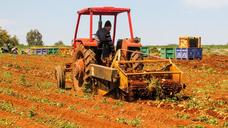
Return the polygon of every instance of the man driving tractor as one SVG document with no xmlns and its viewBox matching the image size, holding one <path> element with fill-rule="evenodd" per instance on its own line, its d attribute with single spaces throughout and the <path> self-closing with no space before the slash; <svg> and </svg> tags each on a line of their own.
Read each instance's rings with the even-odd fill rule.
<svg viewBox="0 0 228 128">
<path fill-rule="evenodd" d="M 98 30 L 96 33 L 98 45 L 98 47 L 102 49 L 100 52 L 101 52 L 101 59 L 102 63 L 108 64 L 107 63 L 108 60 L 109 62 L 111 58 L 112 60 L 112 56 L 115 52 L 115 51 L 112 39 L 110 33 L 111 29 L 111 25 L 112 26 L 110 21 L 108 21 L 110 20 L 106 21 L 104 27 Z"/>
</svg>

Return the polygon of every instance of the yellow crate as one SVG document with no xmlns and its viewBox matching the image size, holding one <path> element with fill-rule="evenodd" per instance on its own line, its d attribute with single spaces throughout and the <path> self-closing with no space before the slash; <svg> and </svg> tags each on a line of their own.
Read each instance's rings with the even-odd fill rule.
<svg viewBox="0 0 228 128">
<path fill-rule="evenodd" d="M 187 36 L 181 36 L 183 37 L 179 37 L 179 48 L 201 48 L 201 37 L 197 36 L 193 37 Z"/>
</svg>

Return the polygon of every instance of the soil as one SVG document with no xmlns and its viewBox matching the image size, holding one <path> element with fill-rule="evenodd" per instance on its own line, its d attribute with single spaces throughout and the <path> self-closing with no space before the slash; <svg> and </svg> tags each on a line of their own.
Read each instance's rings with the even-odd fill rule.
<svg viewBox="0 0 228 128">
<path fill-rule="evenodd" d="M 118 128 L 123 127 L 153 127 L 163 128 L 183 126 L 194 126 L 198 125 L 206 127 L 221 127 L 223 123 L 228 121 L 228 112 L 227 108 L 228 100 L 228 91 L 227 87 L 228 75 L 228 56 L 216 55 L 204 56 L 202 61 L 197 60 L 187 61 L 182 61 L 172 60 L 184 73 L 182 82 L 186 84 L 187 88 L 181 92 L 181 98 L 178 100 L 139 100 L 132 102 L 121 101 L 97 95 L 93 96 L 89 94 L 85 94 L 78 90 L 75 91 L 70 89 L 72 84 L 69 76 L 67 76 L 67 90 L 61 90 L 57 88 L 54 73 L 54 68 L 58 65 L 71 62 L 71 57 L 51 56 L 12 55 L 2 55 L 0 57 L 0 127 L 11 127 L 11 126 L 44 128 L 47 127 L 62 127 L 66 126 L 89 127 L 114 127 Z M 196 107 L 186 107 L 186 104 L 189 104 L 193 98 L 205 99 L 205 94 L 207 99 L 205 101 L 204 106 Z M 194 120 L 202 115 L 217 120 L 218 124 L 209 123 L 205 121 Z M 9 120 L 13 123 L 1 123 L 3 119 Z M 181 118 L 176 115 L 188 115 L 188 118 Z M 211 105 L 216 109 L 210 109 Z M 216 105 L 217 101 L 222 101 L 217 104 Z M 7 104 L 11 104 L 11 106 L 7 106 Z M 13 110 L 9 108 L 14 108 Z"/>
</svg>

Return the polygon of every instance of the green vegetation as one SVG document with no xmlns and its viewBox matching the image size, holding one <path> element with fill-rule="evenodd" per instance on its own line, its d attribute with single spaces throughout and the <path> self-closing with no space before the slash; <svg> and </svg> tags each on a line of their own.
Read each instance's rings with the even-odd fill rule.
<svg viewBox="0 0 228 128">
<path fill-rule="evenodd" d="M 2 74 L 3 80 L 4 82 L 8 83 L 12 83 L 12 79 L 13 81 L 12 77 L 12 73 L 10 72 L 5 72 Z"/>
<path fill-rule="evenodd" d="M 56 92 L 56 93 L 61 94 L 65 93 L 65 90 L 63 89 L 58 89 Z"/>
<path fill-rule="evenodd" d="M 198 121 L 203 122 L 209 124 L 217 125 L 218 123 L 217 119 L 213 118 L 209 118 L 208 116 L 200 116 L 195 119 L 192 120 L 194 121 Z"/>
<path fill-rule="evenodd" d="M 16 123 L 11 120 L 4 118 L 1 117 L 0 120 L 0 126 L 6 127 L 11 128 L 9 127 L 14 127 L 15 124 Z"/>
<path fill-rule="evenodd" d="M 70 105 L 70 107 L 69 105 L 67 109 L 70 110 L 75 110 L 75 106 L 74 105 Z"/>
<path fill-rule="evenodd" d="M 54 46 L 64 46 L 66 45 L 62 42 L 64 41 L 59 40 L 61 41 L 59 41 L 55 43 L 54 42 Z"/>
<path fill-rule="evenodd" d="M 26 95 L 19 94 L 18 92 L 11 90 L 13 89 L 5 88 L 0 88 L 0 93 L 1 93 L 12 96 L 23 99 L 25 99 L 35 102 L 47 104 L 51 106 L 62 107 L 64 106 L 64 104 L 60 102 L 52 101 L 46 98 L 42 98 L 34 96 L 28 95 L 24 96 Z"/>
<path fill-rule="evenodd" d="M 80 128 L 81 126 L 79 125 L 66 120 L 61 119 L 52 117 L 51 116 L 48 116 L 44 117 L 35 119 L 36 122 L 42 123 L 48 125 L 52 127 L 59 128 Z"/>
<path fill-rule="evenodd" d="M 5 30 L 0 27 L 0 47 L 1 47 L 5 44 L 7 44 L 11 47 L 15 46 L 19 44 L 19 40 L 18 39 L 15 35 L 13 36 L 12 36 Z"/>
<path fill-rule="evenodd" d="M 33 30 L 31 30 L 28 32 L 26 37 L 28 45 L 31 46 L 43 46 L 44 45 L 42 39 L 42 34 L 38 31 L 40 30 L 35 29 Z"/>
<path fill-rule="evenodd" d="M 116 106 L 122 107 L 124 105 L 123 101 L 117 100 L 115 103 Z"/>
<path fill-rule="evenodd" d="M 91 100 L 92 98 L 92 94 L 90 93 L 83 93 L 83 96 L 80 97 L 87 100 Z"/>
<path fill-rule="evenodd" d="M 28 96 L 27 99 L 35 102 L 44 103 L 50 105 L 51 106 L 62 107 L 65 105 L 63 103 L 52 101 L 46 98 L 41 98 L 33 96 Z"/>
<path fill-rule="evenodd" d="M 224 128 L 228 128 L 228 122 L 226 120 L 223 125 Z"/>
<path fill-rule="evenodd" d="M 104 104 L 109 104 L 109 100 L 108 102 L 107 98 L 103 98 L 101 102 Z"/>
<path fill-rule="evenodd" d="M 198 124 L 193 124 L 195 125 L 182 126 L 177 126 L 177 128 L 205 128 L 205 127 Z"/>
<path fill-rule="evenodd" d="M 135 118 L 131 120 L 121 117 L 119 118 L 118 118 L 115 120 L 119 123 L 127 124 L 134 127 L 139 127 L 141 124 L 141 119 L 137 118 Z"/>
<path fill-rule="evenodd" d="M 16 94 L 12 89 L 8 88 L 4 88 L 0 87 L 0 93 L 1 93 L 11 96 L 15 96 Z"/>
<path fill-rule="evenodd" d="M 99 105 L 97 105 L 93 107 L 95 110 L 100 110 L 101 109 Z"/>
<path fill-rule="evenodd" d="M 33 86 L 26 80 L 26 77 L 23 73 L 21 76 L 20 74 L 19 81 L 20 85 L 27 87 Z"/>
<path fill-rule="evenodd" d="M 38 114 L 34 111 L 36 111 L 35 107 L 33 107 L 29 109 L 28 112 L 28 117 L 31 118 L 37 115 Z"/>
<path fill-rule="evenodd" d="M 37 83 L 36 82 L 35 87 L 42 90 L 49 89 L 54 86 L 54 83 L 50 82 L 39 82 L 41 83 Z"/>
<path fill-rule="evenodd" d="M 12 103 L 4 101 L 0 101 L 0 108 L 1 110 L 13 113 L 16 113 L 17 111 L 15 107 L 14 107 Z"/>
<path fill-rule="evenodd" d="M 119 118 L 118 118 L 115 120 L 119 123 L 127 124 L 128 120 L 128 119 L 121 117 Z"/>
<path fill-rule="evenodd" d="M 183 114 L 177 113 L 176 116 L 177 118 L 187 120 L 185 119 L 189 119 L 191 117 L 187 114 Z"/>
</svg>

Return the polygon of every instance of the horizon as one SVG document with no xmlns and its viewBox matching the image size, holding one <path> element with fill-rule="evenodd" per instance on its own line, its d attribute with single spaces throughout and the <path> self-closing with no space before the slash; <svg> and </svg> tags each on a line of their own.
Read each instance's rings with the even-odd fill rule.
<svg viewBox="0 0 228 128">
<path fill-rule="evenodd" d="M 166 0 L 158 1 L 150 1 L 142 0 L 139 5 L 135 0 L 128 0 L 124 1 L 116 0 L 111 0 L 107 1 L 103 0 L 94 1 L 90 0 L 80 1 L 76 0 L 62 1 L 57 1 L 52 0 L 44 1 L 33 1 L 25 0 L 17 1 L 9 0 L 0 2 L 5 5 L 0 8 L 0 26 L 4 29 L 8 31 L 10 35 L 16 35 L 22 44 L 26 44 L 26 34 L 32 29 L 38 29 L 42 34 L 45 45 L 51 45 L 60 40 L 62 40 L 66 45 L 70 45 L 73 38 L 77 17 L 76 12 L 83 8 L 97 6 L 105 6 L 124 7 L 131 8 L 131 12 L 133 25 L 134 35 L 141 38 L 143 45 L 161 45 L 178 44 L 178 40 L 179 36 L 187 35 L 192 36 L 202 36 L 202 45 L 224 45 L 228 43 L 228 20 L 227 16 L 228 12 L 228 2 L 224 0 L 176 0 L 167 2 Z M 126 14 L 120 14 L 117 21 L 117 38 L 115 39 L 129 37 L 129 31 Z M 88 17 L 86 18 L 82 17 L 79 32 L 79 37 L 88 37 L 89 30 L 88 27 Z M 97 23 L 97 19 L 96 18 L 93 23 L 95 27 Z M 113 18 L 106 17 L 104 21 Z"/>
</svg>

